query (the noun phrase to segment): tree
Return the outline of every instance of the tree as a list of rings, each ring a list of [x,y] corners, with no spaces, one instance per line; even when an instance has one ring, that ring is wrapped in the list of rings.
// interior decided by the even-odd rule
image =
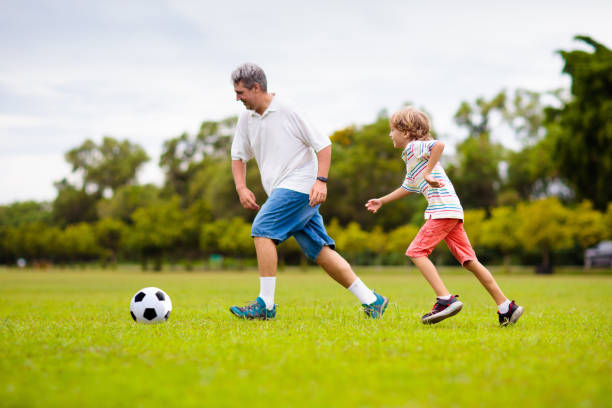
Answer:
[[[482,237],[481,241],[483,246],[499,250],[503,256],[503,263],[506,270],[509,266],[511,253],[516,250],[519,246],[516,229],[517,220],[516,219],[516,212],[514,208],[509,206],[501,206],[492,209],[490,218],[484,221],[482,228]]]
[[[201,125],[198,133],[194,138],[185,132],[181,136],[165,141],[162,153],[160,157],[159,164],[165,175],[165,194],[178,194],[183,200],[183,206],[189,206],[192,202],[193,197],[190,193],[192,183],[197,173],[206,165],[207,159],[228,160],[231,143],[231,138],[237,121],[237,117],[230,117],[220,121],[204,121]]]
[[[573,211],[569,223],[572,226],[575,243],[583,250],[599,242],[604,239],[607,233],[604,222],[604,215],[600,212],[594,209],[592,203],[589,201],[582,201]]]
[[[97,202],[97,213],[100,218],[105,218],[109,217],[118,219],[127,224],[131,224],[132,220],[131,215],[139,208],[146,207],[159,201],[159,188],[152,184],[144,185],[128,185],[118,188],[113,197],[106,199],[102,199]]]
[[[457,146],[456,162],[448,167],[447,171],[460,198],[465,209],[489,207],[496,206],[496,198],[500,185],[501,180],[499,172],[499,165],[503,157],[504,149],[501,145],[492,143],[490,139],[491,133],[491,115],[495,112],[503,112],[506,101],[506,95],[503,90],[489,101],[483,98],[479,98],[471,105],[467,102],[463,101],[455,115],[455,120],[458,125],[467,129],[469,137]]]
[[[81,172],[83,179],[82,191],[93,189],[97,197],[102,197],[108,188],[113,192],[124,185],[134,182],[139,168],[150,159],[144,149],[137,144],[133,144],[127,140],[119,141],[110,137],[104,137],[100,146],[88,138],[82,145],[67,152],[65,158],[72,166],[72,172]]]
[[[147,268],[148,259],[153,258],[155,263],[153,269],[161,271],[164,255],[173,250],[176,246],[183,232],[184,220],[185,215],[180,206],[180,197],[174,196],[168,201],[156,203],[147,207],[140,208],[132,214],[133,226],[128,235],[127,241],[129,246],[140,253],[143,264],[143,269]]]
[[[4,206],[0,206],[0,226],[17,226],[33,222],[41,222],[46,224],[50,224],[52,220],[51,204],[47,202],[24,201],[26,202],[17,202]]]
[[[591,46],[594,51],[588,52],[579,50],[559,52],[566,63],[562,71],[572,77],[571,91],[572,99],[559,109],[548,108],[547,120],[553,131],[551,135],[554,139],[554,154],[560,174],[572,186],[577,200],[590,199],[597,209],[604,211],[612,198],[612,114],[612,51],[589,37],[579,35],[575,38]]]
[[[62,226],[84,222],[92,222],[97,219],[96,208],[97,197],[81,189],[76,188],[70,184],[65,179],[54,184],[59,193],[52,204],[53,219],[58,224]]]
[[[536,271],[542,273],[552,273],[553,269],[551,257],[551,251],[569,248],[573,246],[573,229],[567,224],[571,214],[555,196],[528,203],[522,203],[518,205],[516,213],[517,230],[516,232],[521,246],[528,252],[540,252],[543,261]]]
[[[124,239],[126,232],[126,225],[119,220],[111,218],[103,218],[96,223],[94,227],[94,232],[103,260],[103,265],[105,265],[109,262],[114,265],[117,260],[117,256],[121,248],[122,239]]]
[[[65,254],[70,261],[86,261],[96,258],[100,253],[100,248],[97,243],[93,228],[90,224],[83,223],[67,226],[61,235],[61,242],[65,252]]]

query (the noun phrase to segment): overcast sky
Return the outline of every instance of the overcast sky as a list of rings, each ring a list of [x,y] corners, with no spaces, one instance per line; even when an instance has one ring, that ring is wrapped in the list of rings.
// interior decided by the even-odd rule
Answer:
[[[322,133],[329,134],[348,125],[371,123],[382,109],[393,111],[409,100],[428,111],[439,134],[453,142],[464,136],[451,120],[461,101],[483,96],[489,98],[502,89],[528,88],[539,92],[569,86],[569,78],[561,73],[563,65],[557,49],[589,49],[572,37],[583,33],[610,47],[612,43],[612,1],[522,1],[506,2],[474,1],[284,1],[234,2],[212,1],[62,1],[0,0],[0,204],[26,200],[51,200],[57,195],[52,183],[71,174],[63,154],[88,138],[98,142],[106,135],[142,144],[152,159],[139,175],[139,181],[161,183],[162,177],[157,164],[163,141],[185,132],[196,133],[202,120],[219,120],[239,113],[244,107],[235,100],[229,74],[240,62],[255,62],[267,71],[269,90],[292,100],[306,111]]]

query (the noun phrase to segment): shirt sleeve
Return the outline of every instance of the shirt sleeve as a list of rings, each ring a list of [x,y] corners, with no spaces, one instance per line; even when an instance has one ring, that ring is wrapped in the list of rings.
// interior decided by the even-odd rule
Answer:
[[[414,192],[418,193],[420,192],[419,188],[411,183],[411,179],[409,177],[407,173],[401,187],[402,188],[410,192]]]
[[[234,136],[231,147],[231,156],[232,160],[239,160],[246,162],[253,157],[253,152],[251,148],[248,136],[248,112],[241,114],[238,120]]]
[[[299,131],[299,137],[302,141],[305,144],[312,147],[316,153],[328,146],[331,145],[331,141],[328,137],[324,136],[318,131],[314,127],[309,119],[305,115],[292,112],[292,117]]]
[[[412,154],[418,159],[424,158],[428,158],[432,149],[437,142],[436,140],[427,140],[423,141],[416,141],[411,143]]]

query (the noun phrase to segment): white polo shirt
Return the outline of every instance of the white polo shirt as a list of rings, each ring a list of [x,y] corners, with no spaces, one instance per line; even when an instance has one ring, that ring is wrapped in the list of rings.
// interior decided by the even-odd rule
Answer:
[[[248,110],[242,113],[239,117],[231,149],[232,160],[239,160],[246,162],[254,157],[257,162],[260,172],[264,189],[269,196],[275,188],[284,188],[308,194],[316,179],[318,168],[316,153],[331,144],[330,139],[316,131],[306,119],[296,111],[294,107],[274,96],[266,111],[261,115],[254,111]]]

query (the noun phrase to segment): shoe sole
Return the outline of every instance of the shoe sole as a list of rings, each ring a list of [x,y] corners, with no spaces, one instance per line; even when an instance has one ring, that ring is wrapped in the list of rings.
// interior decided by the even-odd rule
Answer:
[[[514,312],[511,316],[509,320],[502,324],[501,325],[502,327],[514,324],[517,322],[522,315],[524,311],[524,307],[519,306]]]
[[[232,314],[238,318],[245,320],[271,320],[275,318],[275,316],[273,317],[254,317],[246,316],[238,314],[230,307],[229,309]]]
[[[446,309],[434,315],[429,316],[426,318],[422,318],[422,324],[434,324],[439,322],[445,319],[453,316],[460,312],[462,308],[462,303],[459,301],[457,301],[448,306]]]

